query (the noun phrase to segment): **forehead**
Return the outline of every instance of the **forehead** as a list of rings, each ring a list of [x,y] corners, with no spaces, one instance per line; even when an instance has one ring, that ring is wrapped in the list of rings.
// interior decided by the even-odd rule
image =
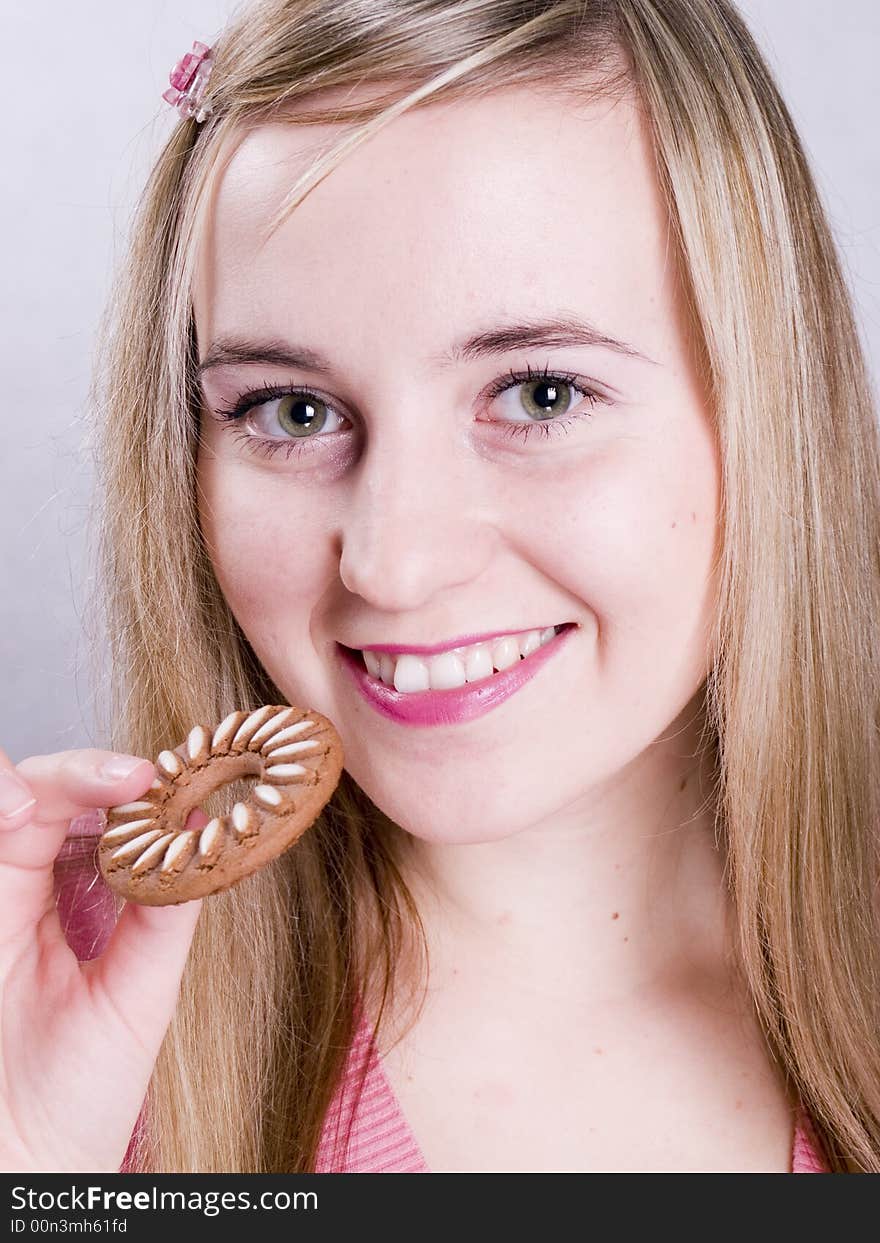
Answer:
[[[412,337],[415,316],[428,341],[433,320],[473,316],[475,308],[529,312],[529,301],[588,308],[611,319],[627,305],[655,305],[667,258],[667,225],[643,119],[632,99],[562,99],[518,86],[479,98],[429,105],[400,116],[352,152],[311,192],[267,241],[267,226],[300,174],[345,131],[340,127],[272,123],[249,132],[235,149],[215,189],[198,256],[194,299],[199,339],[228,332],[281,334],[294,321],[299,339],[306,322],[317,333],[366,333],[375,328]]]

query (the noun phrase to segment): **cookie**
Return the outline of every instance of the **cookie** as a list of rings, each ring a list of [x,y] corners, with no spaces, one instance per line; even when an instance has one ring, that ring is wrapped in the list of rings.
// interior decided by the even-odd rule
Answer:
[[[109,887],[128,900],[147,905],[177,904],[223,891],[282,853],[310,827],[335,790],[343,769],[342,743],[332,723],[319,713],[282,705],[273,705],[231,712],[212,732],[197,724],[181,746],[161,752],[156,762],[158,777],[139,800],[107,809],[107,827],[98,844],[99,867]],[[215,818],[198,830],[184,828],[189,814],[212,792],[233,781],[253,776],[257,779],[245,801],[236,802],[228,813]]]

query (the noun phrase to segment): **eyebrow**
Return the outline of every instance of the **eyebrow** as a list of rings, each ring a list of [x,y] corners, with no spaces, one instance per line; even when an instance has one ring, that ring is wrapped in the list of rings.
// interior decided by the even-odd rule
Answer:
[[[502,355],[523,348],[558,348],[575,345],[603,348],[657,366],[656,361],[628,343],[603,332],[588,321],[572,316],[565,316],[521,321],[493,326],[454,343],[448,351],[430,356],[427,361],[439,371],[458,363]],[[257,364],[308,370],[321,374],[330,374],[334,365],[326,356],[313,349],[275,339],[260,341],[234,337],[221,337],[212,343],[196,369],[199,377],[216,368]]]

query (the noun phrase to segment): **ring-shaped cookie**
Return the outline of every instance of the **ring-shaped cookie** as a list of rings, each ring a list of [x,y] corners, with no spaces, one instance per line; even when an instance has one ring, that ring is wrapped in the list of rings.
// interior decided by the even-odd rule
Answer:
[[[279,704],[231,712],[212,732],[197,724],[178,748],[161,752],[156,762],[158,776],[141,799],[107,809],[107,827],[98,843],[99,868],[109,887],[128,900],[147,905],[177,904],[225,890],[287,849],[310,827],[335,790],[343,768],[342,742],[332,723],[319,713]],[[211,793],[234,780],[257,777],[246,800],[235,803],[228,813],[214,818],[198,830],[184,828],[189,814]]]

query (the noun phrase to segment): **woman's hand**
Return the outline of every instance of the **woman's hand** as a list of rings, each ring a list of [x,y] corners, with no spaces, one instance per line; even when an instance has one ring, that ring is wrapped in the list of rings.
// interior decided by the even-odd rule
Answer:
[[[178,993],[180,981],[201,905],[197,900],[177,906],[149,907],[127,903],[101,957],[82,964],[67,944],[54,899],[53,866],[73,818],[89,810],[135,800],[146,791],[157,774],[149,761],[98,750],[75,750],[25,759],[15,767],[0,749],[0,1169],[11,1172],[116,1172],[122,1163]]]

